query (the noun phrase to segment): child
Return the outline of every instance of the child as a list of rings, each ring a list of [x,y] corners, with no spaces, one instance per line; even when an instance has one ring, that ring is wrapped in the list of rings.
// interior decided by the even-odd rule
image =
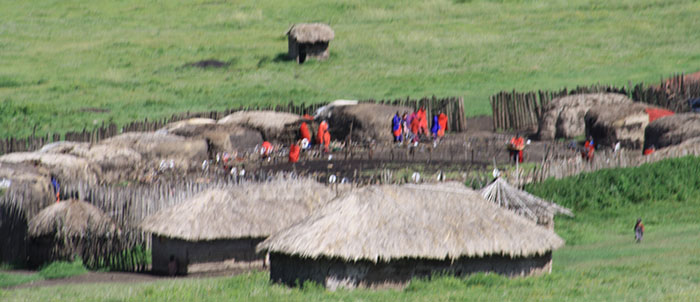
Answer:
[[[642,240],[644,232],[644,226],[641,218],[638,218],[634,228],[635,234],[636,243],[640,243]]]

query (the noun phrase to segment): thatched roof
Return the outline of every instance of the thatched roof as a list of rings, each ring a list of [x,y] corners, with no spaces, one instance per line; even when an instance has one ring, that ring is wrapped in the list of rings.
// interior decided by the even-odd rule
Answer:
[[[528,220],[483,199],[477,192],[464,188],[433,185],[406,185],[402,186],[374,186],[355,190],[342,195],[297,224],[268,238],[258,246],[258,250],[290,254],[310,258],[329,257],[355,261],[363,259],[375,262],[401,258],[452,259],[463,257],[480,257],[489,255],[526,256],[545,253],[563,245],[564,241],[554,233]]]
[[[295,39],[301,43],[307,43],[326,42],[330,41],[334,39],[334,31],[328,25],[321,23],[298,23],[300,24],[295,24],[290,27],[285,34]]]
[[[535,222],[543,223],[547,223],[552,215],[563,214],[569,216],[574,216],[571,210],[540,198],[522,190],[517,189],[509,184],[501,178],[498,178],[487,186],[480,190],[481,195],[486,199],[502,207],[513,211],[519,215],[527,218]]]
[[[53,235],[58,238],[92,237],[108,237],[114,235],[117,229],[112,220],[96,207],[83,201],[73,200],[69,200],[56,203],[44,209],[29,221],[29,227],[28,234],[32,237],[39,237],[47,235]]]
[[[42,209],[56,200],[52,190],[49,172],[45,169],[28,164],[17,164],[0,162],[0,181],[4,186],[0,187],[0,191],[4,191],[0,195],[0,207],[8,206],[15,209],[22,211],[27,219],[31,219],[35,215]],[[2,223],[2,218],[0,218],[0,226]]]
[[[187,169],[199,166],[203,160],[207,159],[208,155],[207,153],[208,147],[205,139],[186,138],[179,136],[161,132],[128,132],[106,139],[99,144],[113,147],[128,148],[132,149],[141,155],[143,159],[156,163],[162,160],[173,160],[178,169]]]
[[[543,110],[543,115],[539,125],[538,133],[541,140],[552,140],[556,138],[571,138],[576,136],[585,134],[585,123],[584,118],[586,113],[590,108],[601,105],[624,104],[631,104],[634,102],[625,95],[613,93],[592,93],[588,94],[581,94],[569,95],[554,99],[545,106]]]
[[[251,111],[238,111],[224,117],[217,122],[218,124],[231,125],[237,125],[242,127],[256,130],[260,132],[265,140],[271,141],[285,138],[287,136],[294,136],[299,129],[293,125],[302,120],[301,116],[296,114],[281,112],[269,111],[253,110]]]
[[[231,188],[207,190],[182,203],[158,212],[144,220],[141,225],[143,230],[157,235],[191,241],[244,238],[265,237],[288,226],[309,215],[312,210],[332,199],[336,195],[330,188],[310,180],[276,180],[271,182],[254,184],[250,183]]]

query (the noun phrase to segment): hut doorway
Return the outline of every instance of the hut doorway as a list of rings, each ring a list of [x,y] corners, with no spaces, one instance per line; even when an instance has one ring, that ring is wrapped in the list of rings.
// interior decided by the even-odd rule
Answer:
[[[305,62],[307,53],[306,52],[306,45],[302,44],[299,44],[299,53],[297,58],[298,60],[298,64],[301,64]]]

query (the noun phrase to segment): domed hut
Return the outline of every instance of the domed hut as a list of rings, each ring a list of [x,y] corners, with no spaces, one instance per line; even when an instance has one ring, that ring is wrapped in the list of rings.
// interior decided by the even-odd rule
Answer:
[[[551,230],[554,230],[554,216],[560,214],[574,217],[571,210],[540,198],[513,186],[503,179],[499,177],[490,184],[480,190],[481,195],[487,200],[503,208],[513,211],[513,212]]]
[[[656,149],[664,148],[669,146],[678,145],[691,138],[700,137],[700,114],[694,113],[681,113],[660,118],[649,124],[645,131],[645,148],[654,145]]]
[[[152,234],[152,271],[158,274],[183,274],[240,267],[261,267],[265,255],[255,252],[255,246],[271,234],[298,221],[310,214],[311,210],[318,207],[334,197],[335,193],[327,187],[310,180],[277,180],[272,182],[259,184],[246,184],[226,189],[211,189],[194,196],[189,200],[158,212],[144,220],[140,225],[143,230]],[[175,261],[176,272],[169,272],[169,262]]]
[[[556,138],[571,138],[585,134],[585,122],[584,118],[589,109],[593,107],[602,105],[625,104],[632,104],[632,100],[623,94],[609,93],[593,93],[589,94],[579,94],[564,96],[553,100],[544,107],[538,130],[538,135],[541,140],[552,140]]]
[[[114,243],[119,238],[119,230],[110,218],[99,209],[87,202],[76,200],[66,200],[54,204],[44,209],[29,221],[29,228],[28,233],[30,240],[28,251],[28,258],[30,266],[36,267],[48,262],[59,260],[71,260],[75,257],[80,257],[88,267],[93,267],[99,264],[102,255],[111,250]]]
[[[674,112],[641,103],[633,103],[631,104],[623,104],[605,105],[593,107],[586,113],[585,118],[586,135],[592,136],[597,145],[603,146],[612,147],[619,142],[622,147],[632,149],[639,149],[643,147],[644,143],[644,133],[648,124],[661,117],[674,114]]]
[[[294,59],[300,64],[304,63],[309,58],[313,58],[319,60],[326,60],[329,56],[329,51],[328,49],[330,41],[334,39],[334,32],[328,25],[320,23],[301,23],[292,25],[285,34],[288,38],[288,59]]]
[[[463,276],[479,272],[496,273],[508,276],[527,276],[551,271],[551,251],[562,246],[565,242],[553,232],[483,199],[477,192],[464,188],[430,185],[407,185],[403,186],[377,186],[358,189],[342,195],[297,224],[273,235],[258,246],[258,250],[270,252],[270,276],[272,281],[293,285],[314,281],[330,289],[364,287],[398,287],[406,285],[413,277],[429,277],[436,273]]]
[[[217,122],[218,124],[232,126],[237,126],[255,130],[262,134],[262,139],[267,141],[276,142],[284,142],[289,141],[295,138],[298,132],[298,125],[302,118],[300,115],[290,113],[270,111],[252,110],[250,111],[238,111],[224,117]]]
[[[0,237],[2,241],[0,248],[0,262],[15,264],[21,266],[25,264],[27,256],[26,252],[27,240],[28,220],[35,216],[41,209],[55,202],[55,196],[53,192],[49,172],[39,167],[27,164],[14,164],[0,162]]]

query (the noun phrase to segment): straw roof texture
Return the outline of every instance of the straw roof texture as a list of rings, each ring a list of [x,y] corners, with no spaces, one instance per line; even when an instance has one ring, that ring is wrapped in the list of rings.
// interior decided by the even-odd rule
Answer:
[[[235,112],[221,119],[216,123],[221,124],[236,125],[243,127],[256,130],[260,132],[265,140],[273,140],[282,139],[286,136],[296,134],[297,128],[288,126],[295,125],[303,118],[297,114],[271,111],[264,111],[254,110],[252,111],[241,111]]]
[[[0,180],[9,185],[0,196],[0,207],[7,206],[21,210],[27,219],[31,219],[35,215],[42,209],[56,200],[52,190],[52,186],[49,173],[45,169],[28,164],[16,164],[0,162]],[[0,216],[0,227],[2,224],[2,219]]]
[[[52,234],[57,238],[103,237],[108,237],[114,234],[117,228],[110,218],[104,214],[101,210],[90,204],[83,201],[73,200],[67,200],[52,205],[44,209],[29,221],[29,227],[28,234],[32,237],[39,237]]]
[[[481,195],[486,199],[501,207],[511,210],[519,215],[527,218],[535,222],[548,222],[551,216],[559,214],[563,214],[569,216],[573,216],[572,210],[542,199],[527,192],[514,187],[501,178],[497,178],[495,181],[480,190]]]
[[[197,166],[208,157],[208,147],[205,139],[186,138],[175,135],[159,132],[128,132],[112,137],[101,142],[100,144],[115,147],[132,149],[141,155],[145,160],[149,160],[156,163],[162,160],[173,160],[178,168],[188,169]]]
[[[613,93],[593,93],[589,94],[579,94],[564,96],[553,100],[546,105],[543,110],[543,115],[540,123],[538,133],[541,140],[552,140],[556,138],[571,138],[576,136],[585,134],[585,123],[584,118],[586,113],[590,108],[601,105],[626,104],[633,104],[632,100],[625,95]]]
[[[146,218],[141,225],[143,230],[157,235],[191,241],[265,237],[306,217],[310,212],[333,198],[336,194],[329,188],[310,180],[276,180],[268,183],[245,184],[231,188],[207,190],[182,203],[160,211]]]
[[[325,24],[321,23],[300,23],[291,26],[285,34],[295,39],[301,43],[308,43],[325,42],[330,41],[334,39],[334,32],[331,27]]]
[[[563,245],[564,241],[554,233],[483,199],[478,193],[468,189],[435,185],[407,185],[403,186],[379,186],[367,187],[349,192],[337,198],[302,221],[287,229],[273,235],[258,246],[259,251],[277,252],[311,258],[327,257],[344,259],[348,261],[367,260],[375,262],[404,258],[445,259],[456,259],[462,257],[480,257],[490,255],[527,256],[546,253]]]

